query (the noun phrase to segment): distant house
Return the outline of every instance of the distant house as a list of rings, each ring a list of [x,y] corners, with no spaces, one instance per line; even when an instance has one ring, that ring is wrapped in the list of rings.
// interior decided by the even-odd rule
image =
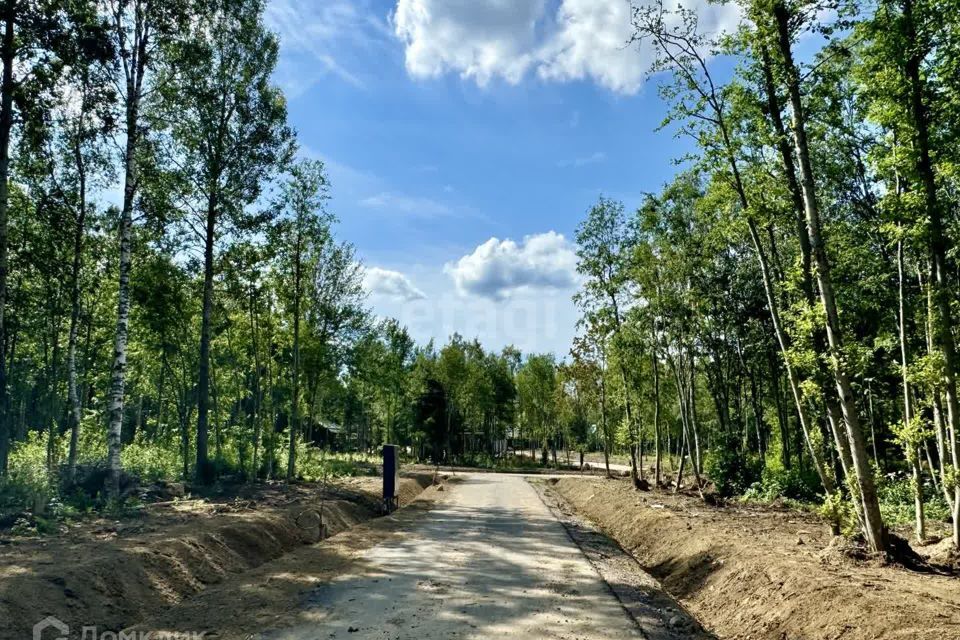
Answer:
[[[348,445],[344,426],[330,421],[320,420],[315,422],[314,427],[314,436],[313,441],[322,446],[327,447],[333,450],[344,450]]]

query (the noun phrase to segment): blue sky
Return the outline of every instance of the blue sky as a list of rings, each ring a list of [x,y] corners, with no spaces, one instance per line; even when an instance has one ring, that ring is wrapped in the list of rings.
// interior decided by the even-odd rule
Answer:
[[[491,349],[513,343],[525,351],[550,351],[563,356],[574,333],[577,314],[570,299],[577,286],[572,241],[576,225],[600,194],[622,199],[629,209],[637,205],[644,192],[658,189],[676,170],[671,161],[685,151],[685,144],[655,129],[665,114],[654,85],[643,84],[649,53],[624,45],[630,29],[626,0],[269,0],[268,21],[281,38],[281,61],[275,77],[288,94],[290,120],[298,131],[303,153],[326,161],[332,184],[332,210],[340,217],[339,236],[353,243],[369,271],[370,302],[377,313],[400,318],[420,342],[434,337],[441,344],[453,330],[480,340]],[[731,9],[704,7],[706,24],[722,26],[736,20]]]

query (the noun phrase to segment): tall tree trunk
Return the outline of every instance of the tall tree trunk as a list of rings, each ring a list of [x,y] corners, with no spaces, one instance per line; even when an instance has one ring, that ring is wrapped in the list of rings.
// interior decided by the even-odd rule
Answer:
[[[59,282],[53,291],[49,291],[48,296],[50,307],[49,325],[50,329],[51,356],[46,369],[46,400],[44,408],[41,414],[43,423],[47,425],[47,460],[48,470],[52,474],[56,471],[57,459],[58,415],[56,404],[59,379],[60,347],[60,320],[61,316],[60,303],[61,296]]]
[[[955,465],[960,454],[958,450],[957,431],[960,426],[960,410],[958,406],[956,372],[956,349],[950,300],[952,294],[946,256],[947,240],[944,231],[931,152],[928,108],[926,104],[920,69],[926,49],[921,45],[917,33],[913,11],[913,0],[903,0],[903,15],[909,54],[906,60],[905,68],[910,90],[910,108],[915,130],[916,169],[922,183],[926,211],[928,216],[927,237],[931,265],[930,284],[937,313],[934,317],[933,330],[934,341],[943,357],[942,379],[950,446]],[[953,499],[953,541],[955,547],[960,548],[960,483],[956,483]]]
[[[148,435],[152,438],[158,437],[166,441],[168,432],[164,426],[165,422],[165,400],[167,364],[167,357],[165,351],[161,356],[161,360],[156,403],[157,409],[157,413],[153,430]]]
[[[634,432],[633,408],[630,398],[630,387],[628,378],[626,368],[621,358],[617,358],[622,381],[624,388],[624,406],[626,415],[628,434],[633,440]],[[640,485],[637,467],[636,452],[631,441],[630,446],[631,476],[634,487],[638,488]],[[614,312],[615,330],[616,334],[619,335],[622,325],[619,307],[614,293],[610,292],[609,296],[611,300],[612,306]]]
[[[792,465],[789,428],[787,412],[781,387],[781,379],[779,369],[779,365],[773,349],[768,349],[767,354],[771,375],[770,379],[771,385],[771,391],[773,395],[777,411],[777,415],[781,444],[781,460],[785,469],[790,470]]]
[[[600,376],[601,427],[603,433],[604,459],[607,478],[611,477],[610,464],[611,441],[608,425],[607,414],[605,370],[601,367]]]
[[[635,434],[633,425],[634,421],[632,409],[632,404],[629,397],[629,385],[624,364],[620,363],[621,376],[624,387],[624,405],[626,414],[628,435],[631,441],[629,444],[631,471],[631,477],[633,485],[638,488],[640,485],[637,464],[636,448],[634,447]]]
[[[652,321],[652,343],[651,354],[653,375],[654,391],[654,412],[653,416],[654,426],[655,470],[655,486],[660,487],[662,482],[661,439],[660,410],[660,388],[658,355],[655,317]]]
[[[638,437],[638,442],[636,447],[638,458],[638,468],[639,478],[641,482],[644,481],[644,433],[642,421],[638,425],[637,433]]]
[[[693,448],[690,452],[692,465],[695,473],[695,478],[702,496],[702,485],[700,477],[702,473],[702,461],[701,450],[699,440],[699,429],[696,406],[696,376],[695,357],[691,347],[688,355],[689,361],[689,374],[690,378],[688,391],[689,393],[689,424],[693,440]]]
[[[113,497],[119,496],[121,434],[123,417],[125,375],[126,371],[130,297],[129,279],[132,260],[132,212],[137,178],[136,147],[136,134],[129,133],[137,127],[137,107],[131,104],[128,108],[128,134],[126,148],[126,164],[124,198],[120,221],[119,285],[116,329],[108,406],[109,420],[107,433],[109,477],[107,491]]]
[[[838,396],[846,427],[864,515],[864,533],[870,548],[877,552],[885,551],[885,533],[866,445],[852,388],[844,363],[843,340],[832,282],[831,269],[821,234],[821,225],[815,184],[806,133],[806,124],[799,82],[799,74],[793,59],[789,22],[790,16],[784,4],[777,0],[774,5],[778,42],[786,73],[786,80],[793,118],[793,134],[800,172],[800,180],[804,203],[806,220],[821,300],[826,316],[826,334]]]
[[[298,224],[294,261],[293,348],[291,410],[289,433],[289,453],[286,479],[289,483],[294,479],[296,471],[296,449],[300,419],[299,409],[300,328],[301,280],[301,238]]]
[[[11,435],[10,423],[8,419],[7,374],[6,352],[7,344],[7,327],[5,310],[7,298],[8,253],[9,165],[9,152],[11,132],[13,123],[13,93],[14,89],[13,72],[15,53],[15,2],[8,0],[4,5],[4,30],[0,58],[2,58],[2,79],[0,79],[0,139],[0,476],[6,473]]]
[[[868,418],[870,426],[870,430],[871,446],[875,463],[879,466],[881,462],[878,452],[876,432],[875,427],[876,421],[874,412],[872,388],[869,378],[867,381],[867,404]]]
[[[901,374],[903,390],[904,414],[904,423],[905,431],[909,434],[912,427],[913,417],[912,401],[908,370],[909,363],[906,330],[905,277],[903,239],[897,242],[898,292],[898,324],[901,358]],[[915,531],[918,542],[922,543],[925,539],[925,520],[919,452],[915,444],[909,441],[904,443],[904,449],[908,462],[911,467],[915,509]]]
[[[680,463],[674,490],[679,488],[682,480],[685,456],[684,451],[690,459],[696,485],[701,497],[703,496],[700,472],[697,463],[694,447],[694,438],[692,434],[693,410],[691,402],[695,400],[695,396],[688,386],[689,380],[684,370],[681,350],[678,356],[679,362],[671,358],[670,360],[677,383],[679,408],[680,408],[682,431],[682,438],[679,451]]]
[[[764,86],[770,120],[777,140],[777,147],[783,167],[795,214],[797,234],[801,250],[804,295],[808,304],[812,305],[814,300],[812,273],[812,253],[804,219],[804,207],[802,191],[797,178],[795,164],[788,140],[786,129],[781,116],[780,102],[777,96],[771,59],[765,44],[761,43],[759,49],[764,75]],[[771,273],[762,248],[760,235],[753,220],[748,220],[750,234],[760,262],[765,291],[775,332],[782,354],[789,385],[793,396],[802,433],[809,450],[814,467],[826,492],[833,493],[835,487],[821,454],[817,449],[811,436],[813,425],[802,396],[800,377],[788,360],[789,337],[783,327],[779,314],[779,301],[776,296]],[[737,190],[745,207],[747,202],[745,192],[742,187]],[[815,339],[815,349],[820,353],[819,343]],[[786,454],[789,458],[789,448],[786,444]],[[737,177],[739,183],[739,172],[735,172]]]
[[[941,488],[936,467],[934,466],[933,459],[930,447],[930,443],[928,439],[924,439],[923,444],[923,448],[928,467],[928,469],[935,492],[940,492]]]
[[[671,473],[674,469],[674,462],[672,444],[673,440],[671,430],[668,425],[668,427],[666,430],[666,441],[667,460]]]
[[[687,430],[685,424],[680,439],[678,451],[679,463],[676,477],[674,485],[674,494],[678,491],[681,486],[685,464],[685,449],[688,449]]]
[[[265,440],[266,469],[265,470],[266,478],[272,478],[274,474],[276,427],[276,415],[274,397],[274,390],[273,366],[274,352],[272,347],[273,341],[273,335],[271,330],[265,338],[267,354],[266,363],[266,371],[267,383],[264,395],[268,407],[267,414],[267,436]],[[267,329],[271,324],[267,323]]]
[[[764,87],[767,100],[768,113],[776,136],[777,149],[780,156],[795,216],[796,231],[801,250],[803,285],[805,297],[812,302],[814,295],[813,288],[811,248],[805,225],[803,197],[796,173],[796,169],[786,129],[781,114],[781,106],[777,94],[772,62],[766,45],[761,41],[759,48],[764,77]]]
[[[752,410],[754,415],[755,431],[758,447],[758,452],[760,455],[761,465],[765,467],[766,459],[766,445],[765,430],[763,421],[762,400],[763,389],[756,377],[751,371],[747,370],[750,388],[750,399]]]
[[[935,384],[928,390],[931,400],[934,429],[937,441],[939,484],[945,500],[949,505],[953,500],[953,496],[948,487],[948,458],[951,454],[947,445],[948,437],[943,417],[942,396],[939,384]],[[933,299],[929,283],[924,281],[922,268],[917,264],[918,284],[926,299],[926,315],[924,325],[926,347],[928,355],[933,356],[936,351],[933,336]],[[932,270],[928,263],[928,271]]]
[[[118,4],[117,12],[113,17],[118,41],[122,43],[120,51],[125,80],[124,103],[125,107],[126,143],[123,159],[124,165],[124,194],[119,225],[119,277],[117,317],[110,387],[107,405],[109,417],[107,433],[108,455],[108,494],[116,498],[119,494],[121,432],[122,428],[130,301],[129,279],[132,260],[132,221],[134,200],[139,183],[139,171],[137,153],[140,136],[140,110],[144,76],[147,66],[151,29],[147,14],[148,7],[137,1],[133,7],[133,39],[129,41],[124,22],[126,7]]]
[[[209,460],[208,447],[208,436],[210,397],[210,357],[212,310],[213,306],[214,252],[217,210],[217,199],[215,193],[210,193],[206,215],[204,259],[204,280],[200,344],[198,386],[198,413],[196,447],[196,478],[202,483],[210,483],[213,478],[213,470]]]
[[[217,373],[218,369],[211,364],[210,371],[210,388],[212,420],[214,439],[214,459],[218,464],[222,459],[222,418],[220,410],[219,397],[217,381]]]
[[[87,206],[86,199],[86,169],[81,147],[81,140],[84,129],[82,114],[73,148],[74,161],[78,176],[78,205],[74,229],[73,257],[71,273],[71,317],[68,344],[68,399],[70,407],[70,439],[68,457],[67,482],[71,485],[75,479],[79,430],[81,419],[81,406],[78,392],[77,353],[77,345],[80,310],[80,279],[82,263],[83,240],[85,232],[85,222]]]
[[[261,418],[260,411],[262,396],[260,387],[261,369],[257,326],[255,310],[255,293],[251,291],[250,300],[250,326],[254,364],[254,368],[252,384],[253,388],[252,408],[251,408],[253,424],[253,447],[252,466],[254,479],[259,476],[259,459],[261,440]]]

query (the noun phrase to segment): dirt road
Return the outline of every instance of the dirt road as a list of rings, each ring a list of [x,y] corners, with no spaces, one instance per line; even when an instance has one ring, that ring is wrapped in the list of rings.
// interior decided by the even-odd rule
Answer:
[[[330,638],[515,638],[639,638],[646,637],[598,572],[529,483],[520,475],[470,474],[459,478],[440,505],[409,524],[405,534],[364,551],[363,569],[359,573],[343,575],[315,589],[304,604],[307,623],[263,635],[271,640],[300,640]],[[643,629],[657,637],[663,630]]]

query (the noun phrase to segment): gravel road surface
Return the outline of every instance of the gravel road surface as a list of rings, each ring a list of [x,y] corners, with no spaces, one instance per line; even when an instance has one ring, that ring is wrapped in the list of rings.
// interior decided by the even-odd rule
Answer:
[[[513,474],[462,474],[449,484],[443,502],[408,524],[403,536],[366,550],[362,573],[343,575],[311,591],[303,603],[309,622],[265,636],[271,640],[489,638],[571,639],[647,638],[602,576],[524,477]]]

